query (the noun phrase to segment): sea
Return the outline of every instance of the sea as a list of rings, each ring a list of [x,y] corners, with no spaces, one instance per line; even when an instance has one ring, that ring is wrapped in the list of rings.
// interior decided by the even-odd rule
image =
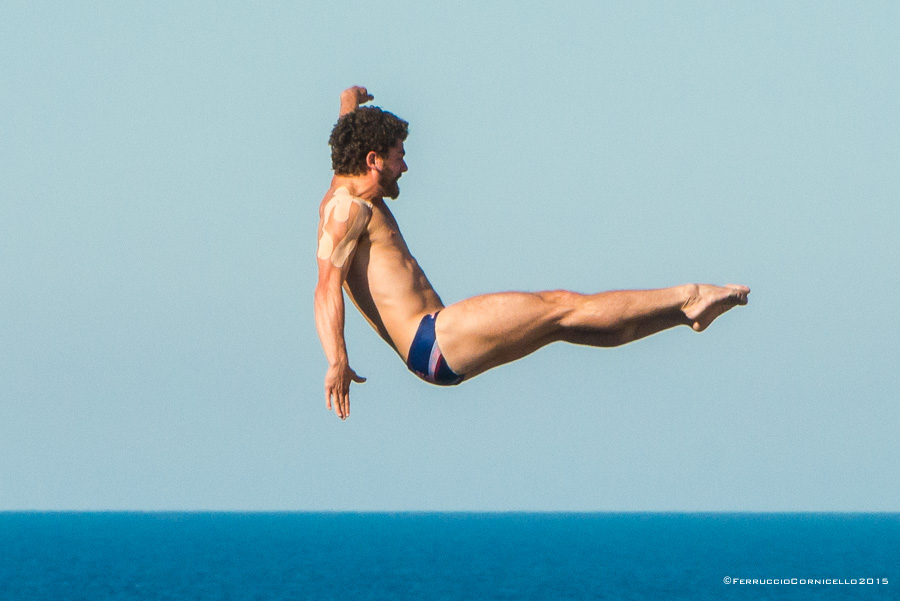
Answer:
[[[900,599],[900,514],[758,513],[70,513],[25,513],[0,513],[0,600],[267,600],[397,600],[557,600]]]

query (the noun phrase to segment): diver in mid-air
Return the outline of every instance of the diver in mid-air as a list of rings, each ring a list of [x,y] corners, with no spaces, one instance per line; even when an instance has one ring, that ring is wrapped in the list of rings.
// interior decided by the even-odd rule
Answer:
[[[341,93],[340,117],[330,137],[334,178],[321,204],[318,232],[318,280],[315,293],[316,326],[328,363],[325,381],[326,406],[344,420],[349,416],[349,384],[366,381],[350,368],[344,337],[344,289],[365,318],[418,376],[437,385],[454,385],[494,367],[514,361],[556,341],[602,347],[621,345],[678,325],[687,325],[700,332],[731,307],[746,304],[750,288],[737,285],[718,286],[693,283],[664,289],[611,291],[585,295],[563,290],[536,292],[507,292],[477,296],[445,307],[406,245],[398,226],[384,199],[399,196],[398,180],[407,169],[403,144],[408,134],[408,122],[376,107],[359,107],[373,98],[365,88],[355,86]]]

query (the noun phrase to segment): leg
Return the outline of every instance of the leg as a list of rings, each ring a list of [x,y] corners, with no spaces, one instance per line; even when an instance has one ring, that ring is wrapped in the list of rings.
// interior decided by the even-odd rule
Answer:
[[[738,286],[721,287],[702,285],[687,285],[657,290],[616,291],[587,295],[564,291],[530,293],[514,292],[491,294],[470,298],[445,308],[440,314],[437,323],[437,339],[446,360],[453,370],[470,377],[496,366],[519,359],[552,342],[560,341],[603,347],[617,346],[678,325],[689,325],[701,332],[719,315],[737,304],[746,304],[747,288]]]

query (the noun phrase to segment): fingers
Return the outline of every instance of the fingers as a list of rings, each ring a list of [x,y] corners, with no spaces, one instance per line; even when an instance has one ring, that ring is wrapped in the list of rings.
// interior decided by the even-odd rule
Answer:
[[[366,378],[360,376],[346,365],[342,368],[330,368],[325,380],[325,386],[326,406],[329,411],[333,409],[338,417],[342,419],[347,419],[350,414],[350,403],[349,398],[350,386],[352,382],[361,383],[365,382]]]
[[[336,414],[340,419],[345,420],[349,415],[349,391],[334,391],[334,410]]]
[[[326,405],[329,412],[333,409],[338,417],[342,419],[349,417],[349,389],[343,391],[333,388],[326,388],[325,394],[326,396]]]
[[[364,87],[358,86],[356,87],[357,97],[360,104],[365,103],[374,99],[374,96],[368,93],[368,90]]]
[[[344,93],[350,93],[354,97],[358,104],[362,104],[374,99],[374,96],[368,92],[367,88],[360,86],[353,86]]]
[[[340,99],[341,105],[339,115],[343,116],[356,110],[362,104],[371,100],[375,97],[369,93],[365,87],[357,86],[353,86],[341,92]]]
[[[333,408],[337,415],[341,417],[340,393],[333,387],[325,386],[326,407],[330,412]]]
[[[348,390],[342,394],[341,399],[341,410],[338,416],[343,420],[347,419],[350,413],[349,392]]]

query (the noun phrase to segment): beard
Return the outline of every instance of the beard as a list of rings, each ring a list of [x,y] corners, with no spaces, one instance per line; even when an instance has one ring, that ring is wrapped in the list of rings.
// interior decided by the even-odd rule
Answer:
[[[393,200],[399,196],[400,191],[398,183],[397,183],[400,176],[395,177],[382,170],[379,174],[379,186],[384,194],[386,196]]]

